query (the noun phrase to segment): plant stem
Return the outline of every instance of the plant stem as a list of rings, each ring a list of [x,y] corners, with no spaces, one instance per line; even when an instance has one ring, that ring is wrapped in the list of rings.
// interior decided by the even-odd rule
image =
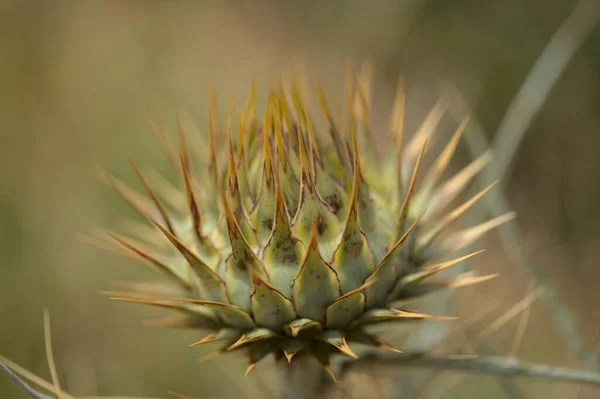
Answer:
[[[391,367],[417,367],[450,370],[457,370],[507,376],[515,376],[530,377],[555,381],[577,382],[583,384],[594,385],[600,387],[600,373],[583,370],[577,370],[549,365],[524,362],[514,358],[491,356],[485,356],[473,358],[465,358],[446,356],[429,355],[423,352],[392,356],[383,356],[377,352],[370,352],[356,360],[347,362],[342,366],[343,373],[353,369],[358,369],[375,365]]]

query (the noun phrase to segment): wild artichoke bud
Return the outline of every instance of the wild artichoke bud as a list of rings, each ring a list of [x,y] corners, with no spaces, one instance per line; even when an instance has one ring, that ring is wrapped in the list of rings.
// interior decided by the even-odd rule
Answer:
[[[427,142],[445,111],[442,105],[435,106],[411,141],[404,146],[404,89],[400,80],[390,123],[390,144],[384,154],[374,154],[369,118],[369,80],[363,75],[348,81],[345,115],[328,101],[319,84],[315,93],[326,123],[325,132],[316,127],[303,94],[295,82],[289,90],[283,83],[270,91],[262,121],[257,121],[254,85],[244,111],[230,109],[224,129],[220,128],[214,98],[209,112],[208,143],[192,145],[178,114],[180,150],[176,156],[167,134],[161,136],[170,157],[181,173],[181,192],[166,184],[152,188],[140,170],[135,166],[147,194],[146,198],[103,172],[102,177],[151,223],[144,228],[136,228],[137,239],[112,235],[114,239],[162,273],[167,281],[164,286],[132,283],[128,294],[111,295],[117,299],[173,309],[180,314],[154,323],[161,326],[198,329],[207,333],[196,345],[217,341],[224,343],[218,353],[246,350],[251,368],[269,353],[289,362],[302,355],[314,356],[328,371],[332,354],[356,356],[348,344],[356,343],[395,351],[366,329],[381,322],[401,322],[439,318],[431,315],[404,311],[400,307],[403,301],[443,289],[477,283],[493,276],[461,277],[449,281],[432,278],[439,272],[478,253],[452,259],[452,254],[469,244],[482,234],[510,217],[506,216],[448,235],[442,235],[489,187],[453,210],[446,209],[487,162],[490,155],[484,154],[443,184],[439,181],[467,124],[464,120],[427,172],[421,174],[419,167]]]

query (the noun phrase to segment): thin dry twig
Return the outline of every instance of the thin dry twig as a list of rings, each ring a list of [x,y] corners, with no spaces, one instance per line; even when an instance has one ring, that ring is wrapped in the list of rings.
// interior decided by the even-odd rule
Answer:
[[[48,364],[52,377],[52,383],[38,376],[0,354],[0,371],[4,372],[10,379],[32,399],[75,399],[76,398],[61,389],[58,380],[58,374],[55,366],[51,342],[50,318],[48,310],[44,309],[44,330],[46,353]],[[77,399],[160,399],[158,398],[123,396],[82,396]],[[48,391],[58,395],[56,397],[43,394],[34,389],[26,382],[21,377]]]
[[[53,399],[55,398],[41,393],[37,391],[32,388],[17,375],[7,366],[4,363],[0,362],[0,370],[6,374],[13,382],[13,383],[23,391],[32,399]]]
[[[20,374],[24,378],[49,391],[54,392],[54,387],[51,383],[32,373],[15,363],[0,355],[0,370],[9,376],[13,382],[33,399],[56,399],[55,397],[43,394],[30,387],[24,380],[19,377]],[[64,399],[161,399],[154,397],[143,397],[121,396],[82,396],[76,398],[63,391],[60,392]]]
[[[50,317],[48,309],[44,309],[43,319],[44,321],[44,326],[45,348],[49,370],[50,370],[51,377],[54,388],[54,392],[56,393],[58,399],[65,399],[62,393],[59,380],[53,353],[52,347],[51,330],[50,321]]]
[[[17,375],[21,377],[50,392],[54,393],[54,387],[51,383],[29,371],[23,367],[7,358],[1,355],[0,354],[0,363],[4,364],[8,368]],[[73,399],[75,398],[63,392],[64,399]],[[27,385],[24,381],[23,384]],[[53,399],[55,397],[50,397]]]

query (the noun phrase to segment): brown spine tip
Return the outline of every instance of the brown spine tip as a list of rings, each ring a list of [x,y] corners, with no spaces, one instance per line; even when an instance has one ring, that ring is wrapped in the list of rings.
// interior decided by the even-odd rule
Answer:
[[[192,268],[194,268],[194,264],[201,265],[204,271],[213,275],[216,279],[222,283],[221,279],[212,269],[178,238],[167,230],[154,220],[155,219],[149,218],[161,231],[165,236],[172,244],[186,259]]]
[[[272,155],[271,151],[270,142],[272,132],[273,118],[273,109],[272,107],[275,100],[273,92],[270,94],[267,105],[264,118],[263,129],[263,146],[264,166],[263,171],[266,183],[269,188],[272,182],[272,174],[273,170],[272,165]]]
[[[176,115],[177,125],[180,144],[180,148],[181,156],[184,160],[186,169],[189,171],[191,167],[191,163],[189,153],[185,136],[185,133],[182,119],[181,110],[177,108]]]
[[[238,230],[237,225],[237,221],[236,223],[235,217],[230,207],[225,194],[225,191],[219,183],[218,190],[220,195],[226,221],[228,231],[230,235],[237,235]]]
[[[339,106],[334,99],[334,105],[336,112],[337,119],[340,126],[341,137],[346,154],[349,161],[349,166],[353,169],[353,158],[351,146],[348,137],[348,135]]]
[[[308,257],[312,251],[318,251],[318,241],[319,227],[319,223],[320,215],[315,215],[312,222],[310,231],[309,240],[307,247],[306,257]]]
[[[310,118],[309,118],[305,108],[304,109],[304,123],[306,127],[308,134],[309,142],[309,146],[310,146],[313,159],[313,162],[318,162],[323,168],[323,161],[320,153],[318,144]]]
[[[310,165],[308,157],[306,152],[302,133],[302,129],[297,129],[298,147],[299,154],[300,158],[302,172],[302,185],[306,185],[308,190],[313,193],[313,182],[310,170]]]
[[[218,119],[217,100],[215,88],[211,88],[210,94],[209,117],[209,172],[213,179],[215,184],[219,184],[218,170],[216,150],[216,139],[218,128]]]
[[[283,112],[281,104],[281,99],[276,96],[273,104],[274,108],[274,127],[275,139],[277,151],[278,165],[279,163],[284,171],[285,171],[287,167],[287,160],[285,154],[283,138],[282,126]]]
[[[355,135],[353,130],[351,135],[352,139],[353,153],[354,164],[353,171],[352,190],[350,202],[348,206],[348,212],[345,223],[344,230],[344,235],[353,221],[358,224],[358,198],[360,183],[361,176],[360,175],[360,162],[359,158],[358,149]]]
[[[291,363],[291,361],[293,357],[297,352],[288,352],[288,351],[284,349],[283,352],[286,359],[288,363]]]
[[[358,190],[358,186],[360,183],[361,176],[360,165],[360,159],[355,130],[353,125],[351,125],[351,130],[350,128],[352,144],[353,158],[353,164],[354,168],[353,175],[353,186],[357,186],[356,190]],[[358,192],[355,194],[358,195]]]
[[[184,179],[184,184],[189,207],[192,218],[194,232],[197,238],[202,243],[205,239],[202,234],[202,230],[201,223],[202,223],[201,216],[196,199],[194,193],[191,181],[186,164],[185,159],[183,154],[181,154],[180,158],[182,174]]]
[[[423,216],[424,216],[424,212],[417,216],[411,225],[407,230],[393,245],[388,252],[384,258],[388,256],[406,241],[410,235],[419,223]]]
[[[352,350],[347,343],[344,337],[343,336],[341,342],[335,345],[334,346],[343,353],[353,358],[357,359],[359,356],[353,351]]]
[[[334,124],[333,119],[327,103],[324,90],[320,82],[317,82],[315,88],[318,101],[323,114],[327,122],[330,126]]]
[[[251,362],[247,367],[245,371],[244,377],[247,377],[250,373],[255,367],[257,363],[255,362]]]
[[[237,169],[234,155],[233,148],[231,133],[231,126],[230,117],[228,112],[227,132],[228,148],[228,168],[229,182],[228,182],[230,193],[233,197],[237,193],[239,188],[238,183]]]
[[[471,258],[486,251],[484,250],[479,250],[461,257],[444,262],[435,265],[427,266],[423,267],[423,272],[429,276],[437,273],[450,267],[463,261]],[[429,272],[432,274],[427,274]]]
[[[323,88],[318,81],[315,89],[319,104],[323,114],[327,122],[328,126],[329,133],[333,142],[336,152],[340,162],[343,166],[347,166],[347,156],[346,149],[343,136],[340,135],[340,133],[336,127],[332,114],[327,103],[326,97]]]
[[[244,157],[244,128],[242,120],[241,110],[238,103],[236,115],[237,127],[237,159],[238,163],[242,161]]]
[[[291,122],[290,117],[290,112],[287,103],[287,97],[283,77],[280,77],[278,86],[279,96],[279,105],[281,112],[282,117],[287,134],[291,134],[292,130]]]
[[[329,363],[327,364],[322,365],[323,369],[327,372],[336,384],[337,382],[337,380],[330,364]]]
[[[245,131],[249,131],[251,123],[255,121],[256,115],[256,79],[253,77],[252,81],[249,95],[247,101],[246,108],[243,120],[243,126]]]
[[[417,158],[405,197],[401,208],[396,227],[396,231],[392,237],[392,241],[394,241],[399,237],[404,226],[404,222],[409,210],[410,204],[410,200],[414,192],[415,188],[416,181],[418,173],[421,163],[427,144],[428,140],[425,139],[420,152]]]
[[[189,347],[193,347],[201,345],[208,343],[216,342],[224,339],[218,337],[218,332],[213,332],[206,336],[200,340],[193,343],[189,345]]]
[[[278,223],[280,223],[283,218],[285,224],[288,225],[288,229],[290,228],[289,225],[288,213],[286,204],[278,173],[274,173],[275,195],[275,211],[273,227],[273,231],[277,230]]]

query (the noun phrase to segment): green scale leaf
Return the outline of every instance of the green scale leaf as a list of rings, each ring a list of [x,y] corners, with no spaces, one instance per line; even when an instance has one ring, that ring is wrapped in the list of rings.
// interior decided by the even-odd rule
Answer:
[[[270,142],[271,138],[272,121],[271,112],[271,105],[273,101],[271,97],[267,107],[263,129],[263,157],[262,178],[260,182],[260,186],[255,208],[252,211],[251,216],[254,226],[257,231],[258,238],[260,243],[264,243],[269,238],[273,226],[275,210],[275,198],[273,164],[272,154]]]
[[[374,256],[369,247],[368,241],[362,230],[359,221],[359,187],[360,173],[358,155],[355,151],[355,162],[352,197],[344,229],[340,238],[340,241],[332,257],[331,262],[332,266],[337,272],[340,278],[341,290],[343,294],[351,291],[361,286],[363,282],[373,271],[375,264]]]
[[[220,302],[228,302],[225,286],[223,282],[218,275],[195,254],[180,241],[180,240],[159,224],[156,221],[152,220],[155,224],[185,258],[198,278],[198,284],[203,297],[208,300]]]
[[[327,253],[327,243],[338,232],[339,222],[333,211],[323,200],[318,193],[311,175],[309,163],[303,142],[302,135],[299,130],[298,135],[300,158],[302,168],[301,175],[300,199],[297,212],[292,223],[294,233],[303,240],[307,240],[311,230],[311,228],[316,216],[317,222],[317,230],[322,246],[322,250]]]
[[[250,301],[249,299],[253,289],[250,279],[250,272],[255,273],[263,278],[267,277],[264,268],[250,247],[241,231],[239,226],[233,214],[226,201],[225,194],[221,191],[225,213],[228,234],[232,253],[226,261],[226,282],[227,290],[231,303],[245,310],[249,310],[250,306]]]
[[[394,285],[400,272],[404,272],[401,263],[406,261],[399,256],[401,247],[408,238],[417,225],[420,219],[418,217],[406,232],[382,259],[376,267],[373,273],[365,281],[371,284],[365,289],[366,301],[366,308],[385,305],[387,296]]]
[[[277,105],[277,113],[274,121],[275,135],[277,151],[277,164],[275,168],[275,175],[280,178],[280,183],[288,209],[289,215],[293,216],[298,209],[300,192],[300,183],[298,180],[293,167],[294,163],[300,165],[296,158],[295,160],[294,152],[289,150],[289,145],[286,146],[283,139],[281,121],[286,120],[282,114],[281,98]],[[291,128],[288,127],[286,138],[287,140],[291,133]]]
[[[363,313],[365,304],[365,296],[363,292],[366,286],[362,286],[357,289],[349,292],[344,295],[331,304],[326,309],[326,320],[325,324],[327,328],[339,329],[343,329],[347,328],[349,324]]]
[[[292,282],[298,271],[298,266],[302,259],[302,245],[298,239],[293,236],[286,206],[281,187],[279,183],[279,179],[275,176],[276,206],[273,228],[270,238],[263,252],[263,264],[265,265],[269,278],[271,284],[284,295],[288,298],[292,298]]]
[[[325,315],[325,308],[340,296],[340,287],[337,273],[324,261],[319,252],[318,245],[317,220],[314,220],[309,243],[304,261],[294,281],[292,287],[294,304],[299,317],[306,318],[317,321],[323,322]]]
[[[253,274],[252,279],[254,290],[251,297],[251,307],[254,319],[258,325],[268,327],[274,330],[282,330],[284,325],[296,319],[296,314],[290,300],[272,286],[255,274]]]
[[[309,135],[309,140],[311,153],[311,157],[314,174],[314,182],[316,189],[320,196],[324,201],[332,210],[334,214],[338,215],[342,210],[347,201],[346,201],[344,188],[329,174],[325,168],[325,164],[320,152],[310,120],[307,117],[306,124]]]

